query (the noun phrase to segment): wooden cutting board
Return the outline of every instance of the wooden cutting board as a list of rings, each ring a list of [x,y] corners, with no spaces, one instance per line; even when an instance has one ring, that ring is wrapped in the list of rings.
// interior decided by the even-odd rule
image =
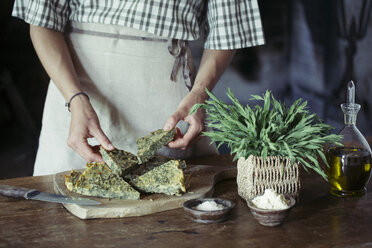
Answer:
[[[102,204],[95,206],[85,206],[73,204],[63,204],[66,209],[76,216],[82,219],[107,218],[119,218],[135,216],[141,216],[163,211],[170,210],[182,207],[184,202],[188,200],[193,199],[212,196],[215,184],[225,179],[236,178],[237,172],[236,166],[230,165],[226,166],[194,165],[186,169],[185,174],[190,174],[191,178],[190,185],[186,193],[181,196],[170,196],[162,194],[157,194],[141,195],[141,200],[129,200],[109,199],[83,196],[69,191],[67,189],[64,182],[64,175],[69,173],[68,171],[60,173],[54,175],[54,191],[60,194],[75,197],[88,198],[94,200],[100,201]]]

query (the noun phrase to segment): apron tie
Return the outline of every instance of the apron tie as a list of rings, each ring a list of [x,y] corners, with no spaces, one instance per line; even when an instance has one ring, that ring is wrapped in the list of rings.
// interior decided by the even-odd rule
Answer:
[[[193,85],[191,84],[193,84],[191,79],[192,73],[189,66],[189,58],[187,50],[187,41],[175,39],[169,39],[168,42],[168,50],[171,55],[176,58],[170,77],[172,81],[176,82],[176,76],[180,68],[182,67],[182,73],[185,85],[188,89],[190,91]]]

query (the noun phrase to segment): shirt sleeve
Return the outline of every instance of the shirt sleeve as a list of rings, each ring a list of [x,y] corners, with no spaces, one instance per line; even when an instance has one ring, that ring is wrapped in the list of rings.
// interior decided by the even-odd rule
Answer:
[[[206,14],[207,21],[206,26],[206,40],[204,46],[205,49],[224,50],[237,49],[261,45],[265,43],[261,19],[257,0],[209,0],[207,5]]]
[[[54,30],[63,32],[65,29],[70,16],[69,0],[16,0],[13,7],[12,16],[22,19],[26,22],[33,25],[49,28]]]

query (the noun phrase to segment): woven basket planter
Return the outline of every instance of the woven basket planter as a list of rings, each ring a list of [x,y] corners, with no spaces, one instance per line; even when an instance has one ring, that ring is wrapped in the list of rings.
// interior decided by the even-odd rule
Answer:
[[[237,165],[237,178],[238,194],[245,200],[251,199],[258,195],[262,195],[266,189],[272,188],[278,193],[293,196],[296,200],[298,198],[300,187],[299,172],[298,163],[291,163],[290,159],[285,157],[278,157],[270,156],[265,159],[252,155],[247,158],[249,159],[241,158],[239,159]]]

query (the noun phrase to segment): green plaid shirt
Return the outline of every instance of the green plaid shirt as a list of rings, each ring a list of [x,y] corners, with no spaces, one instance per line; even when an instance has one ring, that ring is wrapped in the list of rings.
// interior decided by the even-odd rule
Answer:
[[[28,23],[63,32],[70,21],[121,25],[145,31],[163,37],[184,40],[195,40],[199,38],[201,31],[205,34],[205,41],[204,48],[209,49],[237,49],[265,44],[257,0],[104,0],[92,0],[88,1],[70,0],[15,0],[12,15],[22,19]]]

